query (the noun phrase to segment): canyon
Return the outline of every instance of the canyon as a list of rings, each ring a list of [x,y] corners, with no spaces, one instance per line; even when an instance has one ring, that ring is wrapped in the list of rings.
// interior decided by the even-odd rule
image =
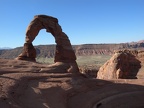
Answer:
[[[143,50],[144,48],[144,40],[140,40],[142,41],[134,42],[125,43],[111,44],[88,44],[76,45],[72,45],[74,51],[76,55],[76,56],[80,56],[95,55],[112,55],[114,51],[114,50],[127,49],[132,49]],[[55,49],[56,45],[37,45],[39,46],[34,46],[36,50],[37,56],[37,57],[52,58],[54,57],[55,53]],[[15,58],[22,52],[22,47],[16,47],[18,48],[10,49],[0,50],[0,58],[6,58],[10,59]]]

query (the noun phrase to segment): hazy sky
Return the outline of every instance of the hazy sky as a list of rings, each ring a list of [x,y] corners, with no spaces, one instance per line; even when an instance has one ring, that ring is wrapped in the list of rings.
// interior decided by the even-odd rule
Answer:
[[[13,48],[18,47],[23,45],[25,41],[25,35],[26,29],[29,24],[35,15],[42,14],[49,15],[58,18],[60,24],[63,30],[68,36],[72,44],[86,44],[93,43],[97,44],[102,43],[120,43],[136,41],[143,40],[144,38],[144,0],[0,0],[0,47],[9,47]],[[53,37],[50,33],[45,32],[45,30],[41,30],[36,38],[33,43],[34,45],[45,44],[55,44],[55,41]]]

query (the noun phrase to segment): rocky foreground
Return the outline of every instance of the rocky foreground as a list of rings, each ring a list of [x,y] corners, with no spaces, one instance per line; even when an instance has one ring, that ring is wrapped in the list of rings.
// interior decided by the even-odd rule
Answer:
[[[79,73],[69,73],[65,72],[59,68],[58,70],[56,67],[51,68],[47,64],[43,64],[32,62],[17,60],[0,59],[0,108],[144,108],[144,79],[122,79],[108,80],[92,79],[88,78],[83,75]]]

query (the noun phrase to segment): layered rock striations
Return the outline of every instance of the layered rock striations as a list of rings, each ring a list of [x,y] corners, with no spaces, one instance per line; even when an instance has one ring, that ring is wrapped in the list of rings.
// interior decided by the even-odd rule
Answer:
[[[139,50],[139,49],[143,50],[144,48],[144,42],[142,41],[140,42],[129,43],[117,44],[90,44],[76,45],[72,45],[72,47],[74,51],[76,56],[80,56],[95,55],[113,55],[114,50],[127,49],[135,49]],[[36,56],[39,57],[43,57],[54,58],[55,56],[55,49],[56,45],[37,45],[39,46],[34,46],[36,50]],[[22,48],[20,47],[18,47],[18,48],[6,50],[0,50],[0,58],[15,58],[22,52]]]

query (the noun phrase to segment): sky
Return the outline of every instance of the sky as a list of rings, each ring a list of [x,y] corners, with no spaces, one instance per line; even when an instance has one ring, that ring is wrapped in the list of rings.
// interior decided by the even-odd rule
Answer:
[[[116,43],[135,42],[140,40],[144,40],[144,0],[0,0],[0,47],[7,47],[14,48],[23,46],[25,42],[25,37],[26,29],[31,21],[32,21],[35,15],[42,14],[52,16],[58,19],[59,23],[63,30],[68,36],[72,45],[87,44],[95,44]],[[44,45],[55,44],[55,40],[51,33],[47,33],[45,29],[42,29],[37,36],[33,42],[33,45]]]

